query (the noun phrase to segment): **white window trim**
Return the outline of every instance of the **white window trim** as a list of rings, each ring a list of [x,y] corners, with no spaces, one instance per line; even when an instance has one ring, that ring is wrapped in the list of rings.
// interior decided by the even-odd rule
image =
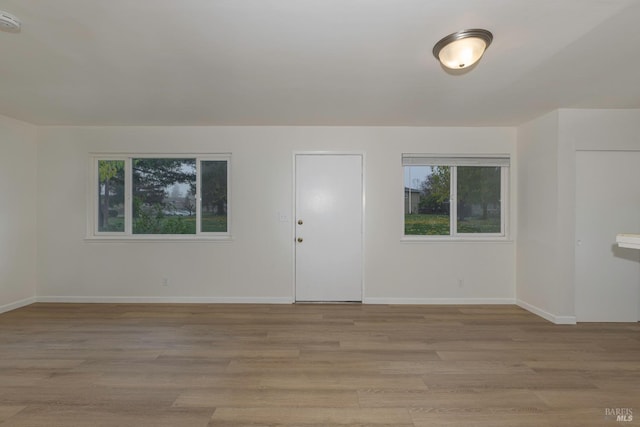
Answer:
[[[86,241],[131,242],[177,242],[181,241],[222,242],[234,241],[231,232],[232,226],[231,173],[231,153],[212,154],[190,153],[91,153],[87,194],[87,216]],[[133,234],[132,225],[132,162],[133,158],[173,158],[196,159],[196,234]],[[121,160],[125,162],[125,232],[98,232],[99,194],[97,190],[99,182],[98,171],[98,165],[100,160]],[[202,232],[200,222],[202,196],[200,192],[201,186],[200,166],[202,161],[227,161],[227,232]]]
[[[404,177],[404,166],[450,166],[450,172],[455,170],[456,172],[451,174],[450,181],[450,201],[456,201],[450,204],[450,235],[404,235],[405,225],[405,213],[402,209],[402,221],[401,242],[413,243],[454,242],[510,242],[509,223],[510,203],[509,199],[510,189],[510,155],[503,154],[485,155],[441,155],[419,154],[402,154],[402,173]],[[500,207],[501,213],[501,233],[457,233],[457,171],[457,166],[499,166],[501,171]],[[403,198],[402,202],[404,207],[404,190],[402,192]],[[403,177],[402,182],[403,190],[405,186]]]

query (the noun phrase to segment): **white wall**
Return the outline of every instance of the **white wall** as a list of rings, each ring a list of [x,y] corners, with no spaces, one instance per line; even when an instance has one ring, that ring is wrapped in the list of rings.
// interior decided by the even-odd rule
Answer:
[[[562,202],[559,198],[559,168],[558,137],[559,113],[555,111],[519,127],[518,132],[518,224],[516,296],[519,304],[554,322],[560,321],[557,316],[573,316],[573,306],[564,307],[560,296],[566,286],[562,282],[561,249],[557,241],[560,231],[558,211]]]
[[[293,153],[308,151],[352,151],[365,153],[366,208],[365,213],[365,302],[513,302],[515,295],[515,246],[514,242],[436,243],[401,243],[403,208],[401,153],[506,153],[515,157],[516,131],[512,128],[260,127],[43,127],[39,130],[38,151],[39,210],[38,215],[38,298],[44,300],[82,301],[132,300],[201,301],[244,301],[289,302],[293,297],[293,235],[291,222],[278,222],[278,211],[293,215]],[[196,242],[111,243],[85,241],[89,154],[93,152],[135,152],[146,153],[231,152],[233,241],[224,243]],[[511,230],[515,230],[515,201],[513,197]],[[517,168],[513,162],[512,178],[515,189]],[[162,287],[162,277],[169,277],[169,287]]]
[[[575,264],[576,184],[576,152],[580,150],[640,150],[640,110],[599,110],[563,109],[551,113],[518,127],[518,183],[518,227],[516,295],[521,305],[557,323],[575,323]],[[610,280],[616,280],[615,273]]]
[[[36,127],[0,115],[0,313],[33,302],[36,288],[36,190]]]
[[[559,109],[560,119],[560,139],[564,145],[573,146],[577,150],[640,150],[640,109]]]

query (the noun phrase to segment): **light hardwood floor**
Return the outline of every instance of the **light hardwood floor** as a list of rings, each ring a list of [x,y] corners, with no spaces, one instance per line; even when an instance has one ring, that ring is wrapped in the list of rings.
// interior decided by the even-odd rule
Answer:
[[[515,306],[265,305],[36,304],[0,315],[0,423],[4,426],[319,426],[600,426],[640,425],[640,324],[582,324],[575,326],[553,325]],[[632,422],[615,421],[615,408],[633,417]]]

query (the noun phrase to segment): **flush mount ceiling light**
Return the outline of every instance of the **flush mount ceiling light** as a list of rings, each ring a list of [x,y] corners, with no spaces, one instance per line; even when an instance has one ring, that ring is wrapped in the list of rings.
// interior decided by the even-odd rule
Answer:
[[[442,65],[450,69],[463,69],[471,66],[477,62],[491,43],[493,39],[492,33],[483,29],[469,29],[450,34],[436,43],[433,49],[434,56],[440,61]]]
[[[0,30],[10,32],[19,32],[21,27],[21,22],[14,16],[4,11],[0,11]]]

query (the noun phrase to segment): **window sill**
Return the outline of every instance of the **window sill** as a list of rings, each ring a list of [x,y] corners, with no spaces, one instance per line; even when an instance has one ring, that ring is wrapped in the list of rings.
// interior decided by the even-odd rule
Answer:
[[[401,243],[434,243],[438,244],[447,243],[491,243],[510,244],[514,242],[514,241],[503,236],[489,237],[490,236],[474,237],[455,237],[443,236],[439,237],[435,236],[403,236],[400,240]]]
[[[226,243],[231,242],[234,240],[233,236],[192,236],[188,237],[182,236],[120,236],[89,236],[84,239],[85,242],[92,243],[103,243],[107,242],[116,243],[147,243],[152,242],[156,243],[177,242],[181,243],[186,242],[213,243]]]

